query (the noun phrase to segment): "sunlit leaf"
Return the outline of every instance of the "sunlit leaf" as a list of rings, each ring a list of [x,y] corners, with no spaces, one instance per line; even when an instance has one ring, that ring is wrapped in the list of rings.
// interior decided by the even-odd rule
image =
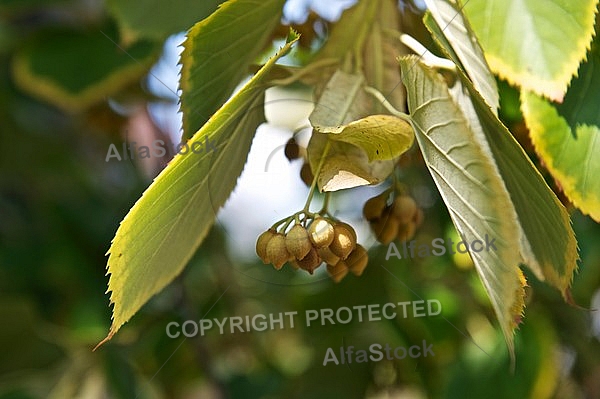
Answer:
[[[414,138],[414,134],[411,125],[407,122],[397,117],[389,115],[372,115],[352,122],[338,129],[323,132],[326,133],[332,133],[327,136],[332,140],[345,142],[359,147],[366,151],[369,161],[378,160],[390,160],[398,157],[412,146]]]
[[[475,87],[496,114],[499,106],[499,95],[495,79],[490,71],[482,50],[470,27],[466,22],[461,10],[446,0],[425,0],[429,13],[424,17],[425,24],[443,48],[458,66],[462,68],[472,81]],[[432,17],[435,21],[431,21]]]
[[[480,252],[470,251],[474,264],[490,298],[511,353],[513,349],[513,331],[521,314],[524,303],[519,266],[519,234],[515,213],[507,190],[489,151],[482,142],[480,132],[475,132],[450,94],[442,77],[421,63],[416,56],[401,58],[402,77],[408,93],[408,104],[417,140],[428,168],[449,211],[455,227],[466,242],[493,240],[495,249],[489,248]]]
[[[339,141],[334,141],[330,139],[331,134],[313,133],[307,149],[311,169],[315,172],[320,163],[327,143],[329,140],[329,149],[317,178],[318,187],[322,191],[334,191],[383,182],[393,171],[395,162],[391,160],[385,160],[369,162],[369,158],[365,150],[357,146]]]
[[[146,190],[121,223],[109,250],[108,271],[110,275],[108,290],[112,292],[110,299],[114,305],[112,326],[107,337],[102,343],[110,339],[151,297],[162,289],[180,273],[210,230],[218,210],[224,203],[235,186],[244,166],[256,128],[265,121],[264,108],[265,75],[281,55],[290,49],[295,38],[274,57],[233,97],[187,142],[190,149],[196,144],[205,150],[195,153],[178,154]],[[213,142],[214,149],[207,146],[207,142]]]
[[[221,5],[217,11],[191,28],[183,45],[184,49],[181,56],[182,68],[180,82],[184,137],[186,139],[192,136],[228,98],[244,76],[248,74],[248,68],[257,58],[280,19],[284,0],[231,0]]]
[[[464,72],[458,71],[459,80],[450,91],[469,123],[484,135],[479,138],[491,150],[500,173],[510,194],[519,221],[518,225],[521,237],[519,250],[523,261],[536,275],[541,280],[546,280],[561,291],[565,298],[576,266],[577,255],[575,239],[567,212],[520,146],[507,129],[490,110],[481,94]],[[426,23],[443,48],[455,59],[452,52],[435,22],[426,19]],[[530,202],[535,198],[536,206],[532,207]]]
[[[522,93],[522,108],[530,133],[531,138],[537,153],[570,200],[585,214],[600,222],[600,157],[600,128],[595,125],[578,125],[574,132],[564,118],[559,115],[555,107],[546,100],[531,93]]]
[[[484,50],[487,59],[493,71],[511,83],[536,93],[557,101],[562,100],[572,76],[576,73],[579,63],[585,56],[593,35],[597,0],[468,0],[464,6],[464,11]]]

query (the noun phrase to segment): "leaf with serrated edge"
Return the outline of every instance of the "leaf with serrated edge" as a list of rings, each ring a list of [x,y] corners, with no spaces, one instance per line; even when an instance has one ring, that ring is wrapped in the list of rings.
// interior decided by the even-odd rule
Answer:
[[[593,35],[597,0],[503,0],[499,1],[481,0],[470,0],[465,2],[464,11],[483,48],[491,69],[501,77],[513,84],[560,102],[572,77],[576,72],[579,64],[585,56]]]
[[[496,81],[489,68],[477,39],[463,16],[462,11],[446,0],[425,0],[429,13],[435,20],[439,31],[448,42],[440,43],[455,63],[461,67],[471,79],[476,88],[495,113],[497,112],[500,101]],[[426,26],[431,31],[433,27],[427,15],[424,20]]]
[[[471,79],[475,87],[496,114],[499,106],[499,95],[495,79],[488,67],[484,54],[475,36],[459,8],[445,0],[424,0],[429,11],[424,20],[425,24],[429,30],[436,29],[436,39],[446,39],[446,43],[440,43],[449,54],[455,63],[461,67]],[[437,26],[432,25],[429,16],[434,18]]]
[[[328,137],[332,140],[349,143],[361,148],[367,153],[369,161],[380,160],[390,160],[399,157],[412,146],[414,139],[414,134],[411,125],[406,121],[394,116],[388,115],[372,115],[352,122],[336,129],[326,129],[325,133],[331,133]]]
[[[131,1],[107,0],[107,9],[113,14],[118,23],[123,41],[127,43],[132,43],[141,38],[151,39],[157,41],[162,41],[170,35],[188,30],[196,22],[202,20],[214,12],[222,0],[207,0],[192,2],[185,0],[141,0]]]
[[[183,138],[186,139],[192,136],[227,99],[244,76],[248,74],[247,69],[259,54],[269,38],[272,31],[279,23],[284,0],[233,0],[220,5],[217,11],[195,25],[189,30],[180,61],[182,65],[180,82],[181,96],[181,110],[183,114]]]
[[[557,110],[546,100],[532,93],[522,93],[522,108],[534,147],[547,168],[558,182],[566,195],[583,213],[588,215],[596,221],[600,222],[600,168],[600,130],[599,126],[578,125],[574,136],[565,119],[558,115]]]
[[[495,239],[496,251],[470,251],[474,264],[490,298],[509,348],[510,354],[514,354],[513,333],[516,319],[523,310],[514,304],[522,304],[523,298],[519,298],[521,284],[519,270],[520,257],[515,248],[519,248],[518,231],[515,215],[508,192],[487,149],[483,148],[459,107],[454,102],[443,79],[435,72],[421,63],[417,57],[411,56],[400,59],[403,78],[408,94],[408,105],[417,140],[428,168],[449,211],[455,226],[463,239],[470,243],[476,240]]]
[[[523,150],[503,124],[490,111],[481,95],[464,73],[459,71],[460,81],[452,88],[451,93],[467,118],[469,123],[477,127],[476,131],[486,135],[480,136],[481,142],[491,151],[507,188],[510,194],[519,219],[520,247],[522,259],[540,280],[546,280],[559,289],[566,298],[566,292],[575,269],[577,256],[576,243],[567,212]],[[425,23],[443,49],[457,62],[449,46],[435,22],[425,17]],[[533,197],[539,203],[534,207],[530,206]]]
[[[108,271],[110,278],[107,292],[112,292],[110,299],[114,305],[112,325],[108,335],[99,345],[111,339],[123,324],[138,311],[140,307],[175,278],[180,273],[203,240],[214,222],[218,210],[227,199],[243,169],[256,128],[264,121],[264,92],[267,87],[264,82],[269,70],[283,53],[288,51],[297,38],[288,43],[233,97],[187,142],[190,148],[196,143],[203,145],[207,139],[217,144],[213,154],[204,151],[200,154],[178,154],[152,183],[122,221],[109,250]]]
[[[545,280],[558,289],[566,300],[570,301],[568,292],[574,273],[577,268],[577,244],[570,220],[568,212],[554,193],[548,186],[523,149],[508,130],[490,110],[467,78],[463,75],[461,80],[469,92],[475,114],[482,127],[510,196],[518,218],[519,234],[521,238],[520,251],[524,262],[536,275],[541,280]]]

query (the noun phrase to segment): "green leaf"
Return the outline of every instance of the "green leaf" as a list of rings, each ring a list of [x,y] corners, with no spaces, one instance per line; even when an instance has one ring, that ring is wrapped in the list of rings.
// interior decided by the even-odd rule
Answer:
[[[589,125],[600,126],[600,90],[597,89],[600,87],[600,36],[596,35],[586,61],[581,64],[576,78],[571,81],[563,102],[555,105],[558,112],[568,123],[571,129],[576,129],[578,125]]]
[[[350,74],[338,69],[327,83],[313,111],[309,117],[309,121],[314,128],[323,133],[336,131],[340,131],[343,126],[351,122],[368,115],[370,110],[371,103],[370,99],[364,89],[365,80],[363,76],[358,74]]]
[[[600,39],[596,38],[587,59],[580,67],[577,78],[573,79],[562,104],[552,104],[531,93],[522,93],[522,108],[536,152],[571,202],[583,212],[595,220],[600,222],[600,182],[596,177],[600,172],[600,159],[596,156],[600,151],[600,140],[598,140],[600,128],[600,94],[597,89],[600,84]]]
[[[284,0],[231,0],[221,5],[217,11],[207,18],[193,26],[188,33],[181,59],[182,68],[180,81],[181,97],[181,110],[183,114],[183,139],[191,137],[227,99],[241,80],[247,74],[248,67],[253,63],[264,47],[280,20]]]
[[[329,147],[317,178],[317,183],[320,190],[326,192],[352,188],[360,186],[382,183],[393,171],[395,162],[390,160],[379,161],[377,160],[370,162],[366,151],[358,146],[339,141],[330,140],[331,134],[324,134],[313,131],[307,150],[309,162],[312,170],[317,170],[327,146]]]
[[[46,31],[20,49],[14,58],[12,68],[15,81],[24,90],[33,95],[68,111],[80,111],[102,100],[142,77],[146,73],[156,58],[160,49],[156,44],[139,42],[123,51],[99,30],[84,32],[69,30]]]
[[[521,240],[520,250],[523,262],[527,264],[540,280],[546,280],[561,291],[565,299],[576,265],[577,254],[575,237],[571,228],[568,214],[556,196],[551,190],[523,150],[503,124],[498,119],[495,113],[490,112],[479,92],[471,81],[459,71],[460,80],[451,91],[471,125],[480,127],[485,135],[483,139],[489,146],[512,200],[518,217]],[[452,54],[433,20],[428,25],[432,32],[448,53]],[[536,207],[531,206],[532,197],[536,200]],[[465,85],[469,93],[463,93]]]
[[[369,115],[371,108],[372,102],[364,89],[364,77],[359,74],[351,74],[337,70],[327,83],[309,119],[315,130],[312,136],[307,150],[309,162],[312,170],[316,171],[324,156],[323,164],[317,177],[317,183],[320,191],[333,191],[371,184],[378,184],[391,174],[395,163],[390,160],[375,160],[370,163],[370,157],[363,148],[344,142],[345,140],[333,141],[336,134],[323,134],[317,132],[330,133],[340,133],[351,123]],[[359,131],[350,131],[357,141]],[[392,153],[390,146],[386,143],[387,153]],[[372,148],[363,138],[361,142]],[[359,124],[365,125],[364,121]]]
[[[371,0],[369,1],[358,1],[356,5],[344,11],[339,21],[335,23],[325,44],[316,55],[315,60],[320,61],[331,59],[337,60],[338,64],[342,64],[348,55],[359,58],[364,76],[368,85],[383,93],[395,109],[404,110],[405,104],[405,94],[398,85],[400,78],[400,72],[397,63],[397,57],[402,53],[400,40],[390,32],[396,32],[401,23],[397,5],[395,1],[389,0]],[[383,108],[375,112],[380,113]]]
[[[534,147],[546,167],[559,184],[569,199],[585,214],[600,222],[600,168],[600,128],[596,125],[579,124],[573,133],[566,120],[559,115],[556,108],[546,100],[532,93],[522,93],[522,108]]]
[[[386,115],[371,115],[364,118],[351,122],[335,131],[327,132],[332,133],[328,137],[332,140],[349,143],[361,148],[367,153],[369,161],[378,160],[390,160],[399,157],[412,146],[414,139],[414,134],[411,125],[406,121],[394,116]]]
[[[187,144],[191,149],[196,142],[203,146],[209,141],[215,146],[214,150],[195,153],[178,154],[146,190],[121,223],[109,250],[108,271],[110,278],[108,291],[112,291],[110,299],[114,304],[112,325],[108,335],[99,345],[107,341],[155,294],[161,290],[181,272],[209,231],[215,219],[217,211],[224,203],[233,189],[245,163],[256,128],[265,121],[263,102],[267,86],[265,81],[270,69],[298,38],[294,38],[292,42],[286,44],[280,52],[266,63],[261,70],[204,125]]]
[[[207,17],[216,10],[218,5],[224,0],[205,0],[192,2],[185,0],[140,0],[132,1],[108,0],[107,6],[119,24],[121,36],[126,43],[131,43],[143,38],[159,41],[163,40],[169,35],[188,30],[195,23]]]
[[[522,277],[519,267],[519,232],[510,197],[489,151],[481,140],[481,133],[471,126],[460,108],[454,101],[444,80],[431,69],[422,64],[415,56],[401,58],[403,81],[408,91],[408,105],[417,140],[428,168],[449,211],[455,226],[463,239],[469,242],[495,239],[496,251],[470,251],[474,264],[489,296],[510,350],[513,354],[513,331],[524,307]]]
[[[482,127],[510,196],[518,218],[520,242],[520,250],[523,261],[536,275],[541,280],[546,281],[558,289],[566,300],[570,301],[568,292],[577,264],[577,244],[568,212],[554,193],[548,186],[523,149],[508,130],[490,110],[467,78],[463,76],[461,80],[467,88],[471,98],[473,109]]]
[[[464,7],[465,13],[483,48],[487,59],[493,71],[503,78],[515,85],[557,101],[561,101],[569,83],[590,44],[593,35],[597,0],[468,0]]]
[[[475,87],[496,114],[499,106],[499,95],[495,79],[490,70],[482,50],[473,32],[462,14],[462,10],[445,0],[424,0],[429,11],[424,18],[424,23],[442,48],[447,54],[467,75],[472,81]]]

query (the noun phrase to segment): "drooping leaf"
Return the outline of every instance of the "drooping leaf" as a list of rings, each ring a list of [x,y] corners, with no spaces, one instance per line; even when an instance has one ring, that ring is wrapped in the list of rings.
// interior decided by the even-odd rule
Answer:
[[[189,149],[200,148],[199,153],[188,152],[176,156],[147,189],[121,223],[109,250],[108,271],[110,278],[108,290],[112,292],[110,299],[114,305],[112,326],[107,337],[101,344],[112,338],[122,325],[138,311],[140,307],[175,278],[183,269],[205,237],[214,222],[218,210],[227,199],[243,169],[256,128],[265,121],[263,108],[266,75],[280,56],[288,51],[297,38],[293,38],[279,53],[268,61],[263,68],[202,127],[187,144]]]
[[[118,21],[123,42],[130,43],[142,38],[160,41],[165,39],[169,35],[188,30],[193,24],[209,16],[224,0],[207,0],[190,2],[185,0],[144,0],[128,1],[108,0],[107,6]]]
[[[462,68],[471,80],[476,88],[496,114],[499,106],[499,95],[495,79],[488,67],[483,51],[460,9],[446,0],[424,0],[429,10],[424,19],[425,24],[441,46],[458,66]]]
[[[351,144],[361,148],[367,153],[369,161],[380,160],[390,160],[399,157],[413,145],[414,135],[412,128],[409,123],[397,117],[389,115],[371,115],[366,117],[352,122],[335,130],[330,130],[322,133],[332,133],[327,136],[332,140],[339,141]]]
[[[189,139],[227,99],[241,80],[247,73],[248,68],[260,53],[280,19],[284,0],[231,0],[221,5],[217,11],[191,28],[187,35],[180,61],[182,65],[180,84],[181,94],[181,110],[183,114],[183,139]]]
[[[339,141],[330,140],[331,134],[323,134],[315,131],[312,135],[307,151],[311,169],[315,172],[322,159],[327,143],[329,143],[329,147],[317,178],[317,184],[320,190],[325,192],[334,191],[383,182],[393,171],[395,162],[390,160],[375,160],[370,162],[366,151],[358,146]]]
[[[337,70],[326,84],[320,97],[309,119],[316,132],[311,137],[307,151],[311,168],[315,174],[323,158],[323,164],[317,176],[318,187],[322,191],[333,191],[382,182],[393,170],[394,162],[390,160],[375,160],[369,163],[369,156],[363,148],[341,141],[332,141],[327,144],[335,132],[341,132],[350,123],[365,117],[370,113],[371,101],[364,89],[364,76],[356,74],[351,74]],[[332,133],[332,134],[322,134],[317,132]],[[327,145],[329,149],[325,152]]]
[[[558,289],[567,300],[568,290],[577,266],[577,244],[568,213],[560,201],[544,180],[525,152],[508,130],[490,110],[466,77],[462,76],[461,80],[468,89],[475,114],[480,122],[510,196],[518,218],[520,241],[520,251],[524,262],[536,275],[540,280],[544,280]]]
[[[358,74],[351,74],[337,70],[327,83],[313,111],[309,117],[310,124],[320,132],[332,132],[340,129],[345,125],[369,114],[371,103],[370,99],[364,90],[365,81],[363,76]]]
[[[569,127],[566,120],[559,115],[555,107],[546,100],[532,93],[522,93],[522,107],[525,118],[535,150],[569,199],[585,214],[600,222],[600,161],[600,128],[596,125],[579,124],[574,131]]]
[[[68,111],[80,111],[102,100],[142,77],[154,62],[160,49],[157,45],[147,42],[139,42],[123,51],[103,31],[93,30],[86,32],[70,30],[48,31],[34,39],[19,50],[14,59],[12,67],[15,80],[22,89],[35,96]]]
[[[464,3],[464,11],[484,50],[487,59],[493,71],[511,83],[556,101],[561,101],[571,78],[575,73],[589,46],[593,35],[597,0],[470,0]]]
[[[320,50],[316,56],[316,60],[327,59],[331,58],[341,60],[345,57],[347,53],[354,51],[357,45],[357,38],[366,38],[376,17],[378,7],[381,0],[373,0],[371,1],[359,1],[351,8],[345,10],[341,17],[333,27],[325,45]]]
[[[351,8],[345,10],[340,19],[333,27],[326,43],[316,56],[314,61],[321,61],[329,59],[337,60],[341,65],[348,55],[359,58],[366,83],[383,93],[388,100],[396,109],[403,110],[405,106],[405,93],[400,83],[400,75],[397,63],[397,57],[402,54],[399,40],[389,33],[399,31],[398,10],[396,2],[392,0],[371,0],[369,1],[359,1]],[[382,109],[376,109],[376,113],[381,113]],[[381,107],[377,103],[374,107]]]
[[[495,251],[490,245],[487,251],[469,251],[475,266],[488,294],[511,352],[513,352],[513,331],[524,307],[521,277],[519,267],[520,257],[515,248],[519,247],[519,232],[510,197],[489,150],[481,141],[481,132],[475,132],[452,97],[444,80],[431,69],[420,62],[415,56],[402,58],[400,62],[403,74],[403,81],[408,91],[408,105],[416,137],[429,170],[447,207],[457,230],[466,242],[494,240]]]
[[[565,298],[575,269],[577,257],[575,236],[571,228],[568,214],[556,196],[547,185],[543,178],[511,134],[486,105],[481,95],[463,71],[459,71],[459,80],[451,92],[470,124],[477,127],[484,134],[481,138],[482,142],[487,142],[510,195],[519,220],[518,226],[521,238],[520,252],[524,263],[533,271],[540,280],[546,280],[561,291]],[[434,21],[429,21],[428,26],[444,50],[454,58],[448,44],[444,39]],[[536,207],[530,204],[535,197]]]
[[[401,30],[399,20],[398,6],[396,1],[390,0],[383,0],[377,7],[377,12],[363,47],[363,57],[362,61],[364,74],[367,84],[381,92],[395,109],[405,111],[406,96],[403,86],[400,84],[401,80],[400,69],[397,62],[398,57],[406,54],[401,47],[401,43],[398,37],[394,37],[390,32]],[[376,104],[375,113],[380,113],[385,110],[380,104]]]

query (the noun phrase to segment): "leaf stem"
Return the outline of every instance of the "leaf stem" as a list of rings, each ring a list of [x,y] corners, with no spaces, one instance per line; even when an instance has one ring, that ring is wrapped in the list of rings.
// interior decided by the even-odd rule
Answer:
[[[384,95],[375,88],[369,86],[365,86],[364,89],[367,93],[371,94],[376,99],[393,115],[404,120],[409,123],[411,123],[411,117],[407,114],[397,110],[396,108],[392,106],[390,102],[386,99]]]

